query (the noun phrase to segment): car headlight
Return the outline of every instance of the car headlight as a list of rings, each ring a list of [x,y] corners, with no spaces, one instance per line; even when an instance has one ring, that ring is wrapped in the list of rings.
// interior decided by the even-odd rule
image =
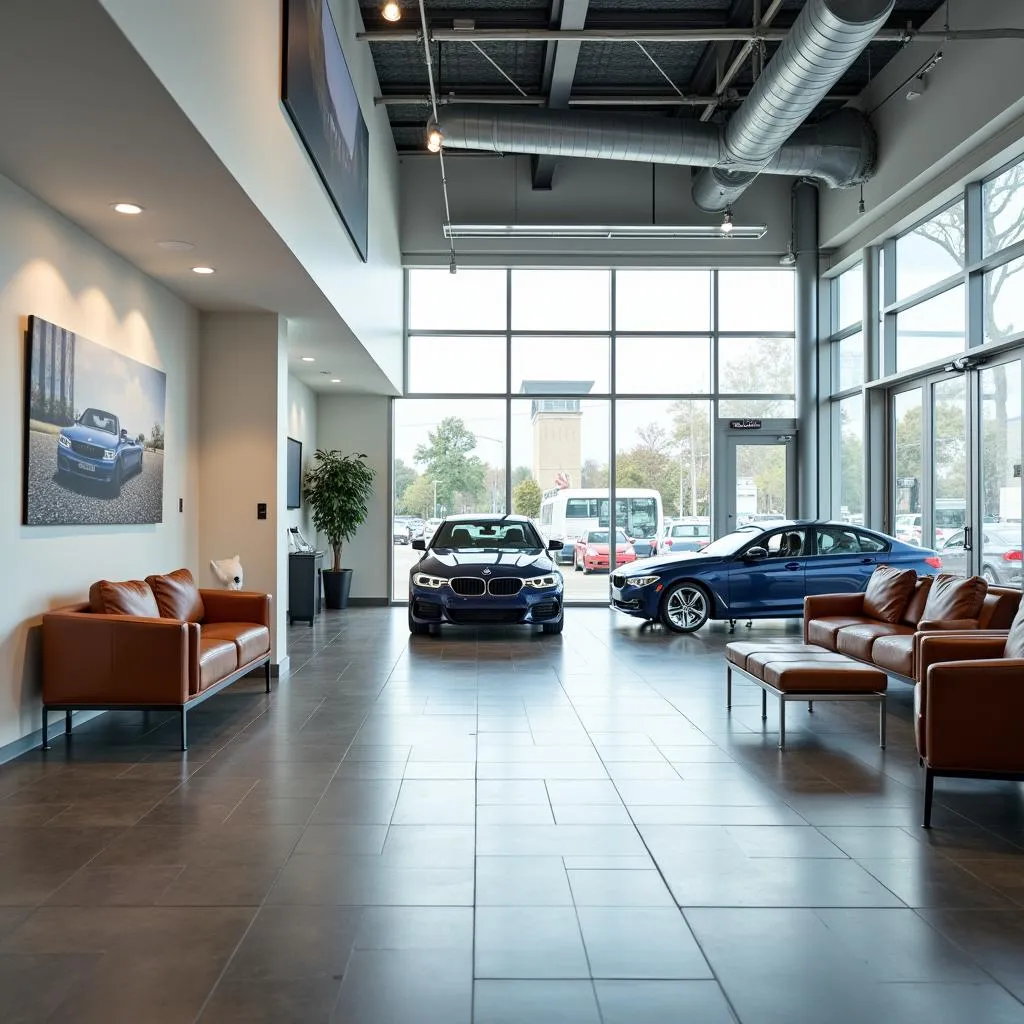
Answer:
[[[104,461],[114,461],[116,457],[116,452],[108,449],[104,450],[103,457]]]
[[[440,589],[449,583],[447,579],[430,575],[423,573],[416,573],[413,577],[413,585],[429,589]]]
[[[70,439],[63,434],[58,434],[58,442],[59,446],[70,449],[71,447],[71,443]]]
[[[563,578],[560,573],[551,573],[540,576],[530,577],[524,579],[524,586],[530,587],[536,589],[545,589],[557,586],[561,584]]]
[[[652,574],[647,576],[625,577],[625,583],[637,587],[645,587],[660,582],[660,577]]]

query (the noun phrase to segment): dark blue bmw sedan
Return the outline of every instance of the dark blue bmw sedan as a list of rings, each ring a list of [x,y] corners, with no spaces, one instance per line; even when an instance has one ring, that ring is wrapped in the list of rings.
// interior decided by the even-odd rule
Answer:
[[[669,630],[680,633],[694,632],[710,620],[801,617],[804,596],[862,591],[877,564],[885,564],[914,569],[920,575],[935,574],[943,565],[935,551],[913,546],[874,531],[844,523],[795,521],[746,526],[709,544],[698,553],[670,556],[631,564],[615,571],[611,578],[611,606],[618,611],[647,620],[662,622]]]
[[[422,538],[412,540],[412,548],[425,552],[410,572],[408,620],[410,632],[419,635],[442,623],[465,625],[500,624],[541,624],[544,633],[559,634],[563,627],[563,579],[548,552],[563,547],[560,539],[547,546],[529,519],[511,514],[450,516],[437,527],[428,544]]]

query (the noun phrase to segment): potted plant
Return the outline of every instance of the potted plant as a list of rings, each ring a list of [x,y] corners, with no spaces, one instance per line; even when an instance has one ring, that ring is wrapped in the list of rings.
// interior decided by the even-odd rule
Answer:
[[[322,571],[326,608],[337,609],[346,607],[351,586],[352,569],[342,569],[341,560],[343,543],[350,540],[366,518],[376,472],[365,461],[367,457],[363,452],[343,455],[339,451],[318,449],[315,454],[315,465],[307,472],[305,496],[311,508],[314,527],[326,537],[333,554],[332,569]]]

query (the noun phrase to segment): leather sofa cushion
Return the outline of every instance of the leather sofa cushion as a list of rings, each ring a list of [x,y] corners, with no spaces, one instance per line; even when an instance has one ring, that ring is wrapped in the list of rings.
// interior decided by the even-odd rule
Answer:
[[[876,568],[869,579],[865,592],[863,608],[865,616],[884,622],[896,624],[902,618],[914,592],[917,576],[913,569],[900,570],[890,566],[883,565]]]
[[[237,622],[226,622],[222,623],[206,624],[202,626],[202,638],[208,639],[226,640],[233,643],[237,650],[239,668],[240,667],[269,653],[270,647],[270,633],[267,627],[257,624]]]
[[[780,651],[764,651],[750,655],[747,660],[746,671],[755,678],[764,679],[764,670],[767,665],[778,665],[798,662],[805,663],[810,662],[830,664],[841,663],[845,660],[842,655],[819,648],[817,652],[799,651],[792,652]]]
[[[881,622],[848,626],[839,631],[837,638],[837,645],[839,652],[868,662],[872,661],[872,649],[875,642],[879,637],[898,635],[906,635],[912,638],[915,630],[911,627]]]
[[[202,634],[199,644],[200,692],[228,676],[238,668],[238,659],[236,645],[229,640],[209,638]]]
[[[1004,657],[1016,659],[1024,659],[1024,602],[1022,602],[1010,628],[1004,650]]]
[[[101,580],[91,586],[89,594],[90,611],[95,614],[112,614],[156,618],[160,618],[160,611],[151,587],[147,582],[139,580],[116,582]]]
[[[908,678],[914,678],[914,666],[913,662],[914,644],[914,636],[902,634],[877,637],[871,649],[871,659],[874,664],[881,669],[901,675]]]
[[[820,652],[821,648],[811,645],[807,645],[796,641],[774,640],[769,639],[761,641],[737,641],[729,642],[726,646],[726,660],[741,668],[745,668],[749,655],[769,651],[774,651],[790,653],[797,651],[811,653]]]
[[[904,625],[916,627],[922,618],[935,576],[926,576],[918,578],[914,591],[900,621]]]
[[[884,672],[849,660],[841,662],[792,662],[767,664],[764,669],[764,681],[782,691],[790,693],[812,692],[845,693],[884,692],[887,687],[887,678]]]
[[[963,578],[948,574],[940,574],[934,579],[921,619],[931,621],[977,619],[981,610],[988,588],[987,580],[978,576]]]
[[[813,644],[833,651],[837,650],[837,635],[840,629],[859,624],[869,624],[873,621],[860,616],[828,616],[810,620],[807,626],[808,639]]]
[[[188,569],[180,569],[168,574],[149,576],[146,580],[154,593],[161,617],[191,622],[201,622],[205,612],[201,596],[191,573]]]
[[[1009,629],[1022,603],[1020,591],[1013,591],[1006,588],[989,588],[984,600],[981,612],[978,617],[980,629],[995,630]]]

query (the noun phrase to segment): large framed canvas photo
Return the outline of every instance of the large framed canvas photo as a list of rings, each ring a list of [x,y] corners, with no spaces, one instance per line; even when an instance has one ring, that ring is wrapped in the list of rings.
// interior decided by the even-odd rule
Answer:
[[[283,0],[283,44],[282,99],[291,119],[363,261],[367,260],[368,230],[369,136],[349,70],[334,23],[328,0]]]
[[[27,332],[23,494],[23,524],[28,525],[96,525],[149,524],[162,522],[166,377],[163,372],[32,315]]]

